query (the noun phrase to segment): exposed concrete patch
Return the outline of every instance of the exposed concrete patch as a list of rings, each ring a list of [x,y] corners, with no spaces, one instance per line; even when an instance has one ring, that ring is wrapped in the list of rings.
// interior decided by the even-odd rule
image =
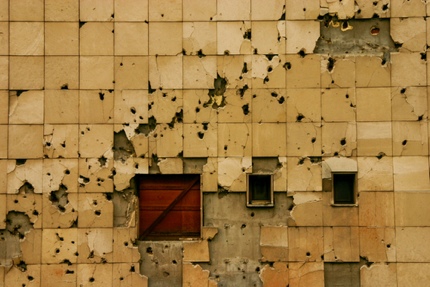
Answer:
[[[250,173],[252,170],[252,158],[248,157],[238,158],[229,157],[227,158],[222,158],[218,159],[218,185],[227,190],[234,191],[246,191],[246,173]]]
[[[21,252],[19,239],[18,236],[14,236],[9,230],[0,230],[0,266],[9,267],[13,266],[13,261],[21,256]]]
[[[134,148],[132,144],[128,139],[123,129],[122,131],[116,132],[114,134],[114,145],[113,149],[114,155],[114,160],[119,160],[123,162],[125,162],[127,159],[135,154]]]
[[[11,234],[16,235],[21,239],[25,237],[25,234],[29,232],[33,228],[33,224],[30,220],[29,216],[23,212],[11,211],[9,211],[6,217],[6,224],[7,222],[6,228]]]
[[[130,188],[125,189],[120,192],[114,191],[112,199],[114,207],[114,227],[129,227],[135,223],[136,209],[137,209],[138,199],[136,195],[135,186],[135,181],[131,179],[130,184]]]

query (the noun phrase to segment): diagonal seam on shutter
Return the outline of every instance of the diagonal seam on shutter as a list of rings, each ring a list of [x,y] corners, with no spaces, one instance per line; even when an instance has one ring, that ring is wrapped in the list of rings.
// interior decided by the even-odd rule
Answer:
[[[163,212],[163,213],[159,215],[156,219],[145,231],[141,236],[141,240],[142,240],[151,233],[154,228],[161,222],[174,207],[181,199],[185,197],[185,196],[198,181],[199,179],[197,176],[196,178],[192,180],[191,184],[184,189],[170,204]]]

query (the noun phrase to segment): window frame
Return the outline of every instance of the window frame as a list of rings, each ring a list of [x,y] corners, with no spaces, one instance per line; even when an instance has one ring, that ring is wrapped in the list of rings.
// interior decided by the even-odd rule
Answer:
[[[252,174],[247,174],[247,181],[246,188],[247,186],[246,195],[246,206],[249,207],[257,207],[261,208],[268,207],[266,208],[274,207],[274,178],[272,173],[250,173]],[[250,184],[251,184],[251,179],[249,179],[253,177],[269,177],[270,179],[270,184],[269,199],[265,200],[258,200],[252,199],[252,192]]]
[[[345,171],[343,172],[332,172],[331,175],[331,182],[332,180],[331,187],[332,185],[331,192],[331,205],[334,206],[338,206],[343,207],[341,206],[347,207],[351,207],[358,206],[357,189],[357,172],[351,171]],[[352,175],[354,176],[353,189],[352,194],[353,202],[351,203],[339,202],[335,202],[335,175]]]

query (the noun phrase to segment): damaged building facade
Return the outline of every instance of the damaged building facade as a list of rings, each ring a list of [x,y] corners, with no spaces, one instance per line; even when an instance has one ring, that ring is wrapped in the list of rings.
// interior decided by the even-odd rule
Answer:
[[[200,287],[255,286],[275,287],[340,286],[427,286],[430,279],[430,187],[429,170],[428,79],[427,52],[430,41],[430,5],[421,0],[33,0],[0,0],[0,287],[152,286],[196,286]]]

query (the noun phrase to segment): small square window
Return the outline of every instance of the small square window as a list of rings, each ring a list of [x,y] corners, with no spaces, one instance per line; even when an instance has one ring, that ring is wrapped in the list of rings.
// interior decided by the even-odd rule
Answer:
[[[247,182],[247,207],[271,207],[274,205],[273,196],[273,179],[272,175],[268,174],[249,174]]]
[[[356,173],[332,173],[333,199],[333,205],[356,205]]]

